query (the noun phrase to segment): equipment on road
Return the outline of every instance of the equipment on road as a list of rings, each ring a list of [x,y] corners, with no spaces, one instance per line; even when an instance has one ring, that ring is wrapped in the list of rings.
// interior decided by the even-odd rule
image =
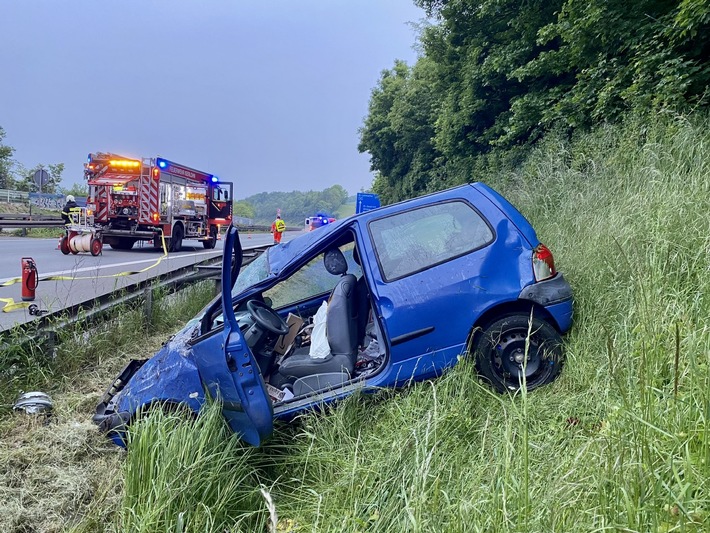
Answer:
[[[45,314],[49,312],[46,310],[41,309],[35,304],[30,304],[28,310],[29,314],[35,316],[41,316]]]
[[[152,158],[133,159],[114,154],[97,152],[89,154],[88,161],[85,165],[85,174],[89,187],[87,210],[104,243],[115,249],[130,250],[137,240],[153,241],[155,247],[160,249],[163,235],[167,242],[169,251],[180,251],[183,239],[196,239],[201,241],[206,249],[214,248],[222,225],[228,225],[232,218],[232,183],[221,183],[218,177],[158,157]]]
[[[22,287],[21,292],[23,301],[33,301],[35,298],[35,291],[39,282],[39,277],[35,262],[32,258],[26,257],[21,258],[22,274]]]
[[[69,215],[70,222],[66,227],[65,235],[60,239],[59,248],[65,256],[70,253],[75,254],[81,252],[90,252],[92,256],[97,256],[102,252],[103,244],[103,235],[101,227],[94,225],[89,209],[76,207]]]

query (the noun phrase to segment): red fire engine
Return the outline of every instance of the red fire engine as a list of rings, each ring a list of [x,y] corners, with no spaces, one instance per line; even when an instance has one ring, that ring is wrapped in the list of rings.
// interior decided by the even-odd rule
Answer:
[[[221,183],[217,177],[158,157],[154,158],[131,159],[114,154],[97,152],[89,154],[84,173],[89,185],[89,196],[87,202],[87,213],[93,213],[93,224],[99,229],[104,243],[115,249],[131,249],[137,240],[153,240],[154,247],[162,248],[161,233],[165,237],[169,252],[181,250],[183,239],[194,239],[202,241],[204,248],[211,249],[215,246],[220,226],[230,224],[232,216],[232,183]]]

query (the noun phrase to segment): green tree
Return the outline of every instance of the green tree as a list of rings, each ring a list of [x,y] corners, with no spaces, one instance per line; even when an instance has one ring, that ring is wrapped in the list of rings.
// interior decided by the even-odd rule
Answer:
[[[0,126],[0,189],[13,189],[15,185],[15,181],[12,175],[13,162],[12,157],[14,153],[14,149],[11,147],[3,144],[4,137],[6,136],[4,129]]]
[[[74,183],[70,188],[66,188],[61,186],[57,187],[57,192],[58,192],[64,195],[69,195],[69,194],[80,197],[88,197],[89,190],[88,185],[84,184]]]
[[[24,169],[20,170],[22,179],[16,183],[18,190],[30,192],[35,192],[39,191],[39,187],[34,183],[34,175],[37,170],[46,170],[49,175],[49,179],[47,183],[42,186],[42,192],[51,194],[56,193],[62,178],[61,177],[64,170],[64,163],[48,164],[45,169],[45,164],[39,164],[29,170]]]
[[[436,116],[440,99],[438,94],[439,86],[435,65],[427,59],[420,59],[412,69],[405,62],[397,61],[392,69],[383,71],[378,85],[372,92],[368,114],[360,131],[359,151],[370,153],[370,169],[376,173],[372,189],[379,194],[383,203],[389,203],[405,197],[415,196],[426,191],[438,177],[437,160],[440,154],[433,144]]]
[[[248,202],[244,200],[238,200],[233,205],[233,212],[235,216],[246,218],[253,219],[255,218],[255,214],[254,207]]]

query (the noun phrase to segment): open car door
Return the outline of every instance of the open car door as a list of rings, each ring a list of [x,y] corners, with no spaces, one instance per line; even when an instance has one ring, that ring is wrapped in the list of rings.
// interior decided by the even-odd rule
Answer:
[[[223,403],[223,415],[234,432],[240,434],[243,439],[251,445],[257,446],[273,432],[273,407],[259,368],[239,329],[232,303],[232,289],[242,263],[242,250],[237,229],[231,224],[227,232],[223,253],[221,294],[224,323],[224,329],[222,333],[222,343],[226,363],[233,383],[224,383],[226,390],[214,391],[220,393]],[[236,389],[237,400],[233,395]]]

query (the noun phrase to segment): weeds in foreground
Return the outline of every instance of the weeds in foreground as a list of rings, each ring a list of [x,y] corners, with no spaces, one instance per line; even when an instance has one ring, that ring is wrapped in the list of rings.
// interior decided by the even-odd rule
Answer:
[[[290,427],[279,426],[273,439],[257,450],[243,449],[222,433],[223,427],[169,425],[146,429],[146,444],[136,456],[126,460],[126,488],[120,509],[103,528],[86,513],[82,531],[120,530],[130,524],[150,532],[199,524],[202,530],[267,528],[267,502],[257,492],[265,486],[280,531],[583,532],[593,531],[698,532],[710,530],[710,313],[710,180],[710,129],[702,118],[696,123],[676,119],[655,124],[627,124],[568,142],[550,137],[516,174],[486,180],[510,199],[533,223],[575,291],[575,324],[567,339],[565,367],[558,381],[529,395],[497,395],[478,381],[473,365],[465,360],[443,378],[407,389],[348,399],[325,414],[305,416]],[[98,516],[116,502],[94,494],[92,502]],[[194,481],[201,491],[183,487],[184,478]],[[228,458],[213,451],[220,447],[231,450]],[[182,439],[192,450],[176,449]],[[150,469],[150,475],[138,476],[141,468]],[[179,494],[167,490],[172,482]]]

